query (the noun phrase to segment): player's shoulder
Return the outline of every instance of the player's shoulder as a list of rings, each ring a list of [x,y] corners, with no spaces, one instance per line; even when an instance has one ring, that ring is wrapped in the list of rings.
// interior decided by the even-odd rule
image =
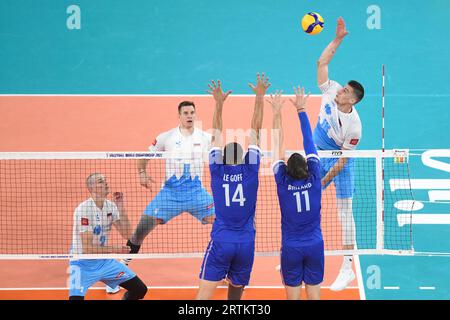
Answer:
[[[117,209],[117,207],[115,203],[113,201],[109,200],[105,200],[104,202],[104,206],[105,208],[110,210],[115,209]]]
[[[194,132],[195,134],[203,139],[207,140],[211,140],[212,136],[211,134],[198,128],[195,128]]]
[[[177,133],[179,129],[180,128],[177,127],[170,129],[166,131],[160,133],[158,136],[159,139],[171,136]]]
[[[355,129],[361,129],[362,127],[362,123],[356,108],[354,106],[353,109],[351,113],[351,117],[352,125]]]
[[[75,208],[75,212],[80,213],[82,213],[89,212],[95,204],[91,198],[88,199],[82,202]]]

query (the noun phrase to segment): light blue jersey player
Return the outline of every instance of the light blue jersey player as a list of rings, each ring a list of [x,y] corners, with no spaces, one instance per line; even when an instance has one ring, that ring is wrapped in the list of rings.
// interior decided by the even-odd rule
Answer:
[[[216,209],[216,218],[211,233],[211,239],[205,253],[200,272],[200,284],[197,299],[202,300],[211,299],[217,286],[222,280],[227,279],[229,284],[228,295],[228,300],[240,300],[245,287],[249,282],[254,259],[255,241],[255,228],[254,221],[259,181],[258,177],[261,155],[259,147],[259,132],[262,126],[264,99],[264,94],[270,85],[267,78],[258,74],[256,86],[250,85],[256,95],[255,107],[252,122],[248,152],[243,158],[243,148],[237,143],[228,143],[222,152],[221,134],[222,130],[222,111],[223,103],[230,92],[222,93],[220,81],[217,86],[214,81],[209,86],[216,102],[216,107],[213,119],[213,127],[214,131],[213,146],[209,154],[211,181],[211,186]]]
[[[131,247],[130,253],[138,253],[143,242],[147,236],[157,225],[166,223],[186,211],[203,224],[212,224],[215,219],[213,198],[202,185],[203,163],[203,156],[209,149],[211,142],[211,135],[195,127],[194,122],[196,118],[195,104],[191,101],[183,101],[178,106],[178,111],[180,122],[179,126],[161,134],[156,138],[149,150],[156,152],[167,152],[168,157],[165,161],[165,181],[163,187],[146,207],[138,225],[126,245]],[[148,160],[142,158],[138,163],[140,183],[143,187],[151,189],[153,180],[147,173],[146,169]],[[132,259],[125,259],[123,263],[128,264]]]
[[[356,81],[351,80],[343,87],[336,82],[329,79],[328,72],[328,66],[336,51],[347,33],[343,19],[339,18],[337,25],[336,37],[324,50],[318,62],[318,85],[322,93],[322,99],[318,122],[313,135],[313,140],[319,150],[354,150],[361,140],[362,132],[362,125],[356,109],[354,105],[360,102],[364,96],[364,87]],[[352,202],[354,191],[354,164],[353,159],[343,158],[321,158],[322,184],[326,188],[332,181],[336,189],[336,201],[338,214],[342,227],[342,238],[343,250],[355,250],[356,238],[356,233],[352,207]],[[344,290],[356,277],[352,269],[352,255],[345,255],[339,274],[330,289],[334,291]]]
[[[283,132],[281,114],[281,108],[283,104],[280,93],[276,93],[270,100],[273,110],[273,129],[276,134],[273,146],[274,154],[273,168],[281,212],[282,222],[281,275],[285,287],[288,300],[300,299],[301,283],[305,283],[308,299],[320,300],[320,285],[323,280],[324,272],[324,245],[320,223],[321,219],[321,199],[322,191],[320,171],[320,161],[312,139],[312,133],[306,110],[306,102],[308,97],[304,97],[304,90],[298,87],[295,91],[296,98],[292,102],[296,108],[300,121],[306,158],[297,153],[292,154],[286,163],[282,160],[284,152],[283,147]]]
[[[101,174],[93,173],[87,178],[86,184],[92,197],[81,203],[75,210],[73,224],[73,237],[71,249],[71,254],[77,255],[86,254],[124,254],[129,253],[130,247],[112,246],[108,244],[109,234],[113,225],[126,240],[129,236],[130,224],[125,210],[123,194],[115,192],[113,202],[106,199],[109,192],[109,187],[105,177]],[[70,260],[69,300],[83,300],[88,289],[97,282],[101,281],[111,287],[120,286],[128,290],[124,296],[124,300],[133,300],[142,299],[147,291],[146,285],[128,267],[113,259],[74,259]]]

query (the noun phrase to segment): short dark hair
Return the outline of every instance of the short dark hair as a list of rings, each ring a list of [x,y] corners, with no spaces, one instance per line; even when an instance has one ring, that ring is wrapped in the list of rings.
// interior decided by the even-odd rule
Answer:
[[[223,160],[223,164],[228,165],[232,165],[241,163],[243,158],[243,150],[242,146],[238,143],[234,142],[230,143],[228,143],[224,148]]]
[[[287,162],[287,174],[291,177],[296,180],[299,180],[308,178],[309,174],[308,172],[307,163],[304,157],[298,153],[293,153],[289,158]]]
[[[195,106],[194,102],[190,101],[182,101],[178,106],[178,113],[181,113],[181,108],[187,106],[193,106],[195,111]]]
[[[350,80],[348,83],[349,86],[353,88],[354,93],[357,100],[356,104],[357,103],[358,103],[363,99],[364,95],[364,87],[358,82],[354,80]]]

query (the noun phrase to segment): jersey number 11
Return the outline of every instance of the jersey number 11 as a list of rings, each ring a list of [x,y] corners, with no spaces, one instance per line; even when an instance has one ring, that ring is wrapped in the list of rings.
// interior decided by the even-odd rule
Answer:
[[[238,184],[236,189],[231,200],[231,202],[235,202],[239,203],[241,207],[243,207],[246,200],[244,197],[242,184]],[[225,190],[225,205],[229,208],[231,204],[230,201],[230,191],[229,184],[224,184],[222,185]]]
[[[297,212],[300,213],[302,212],[301,199],[301,194],[304,195],[305,200],[305,204],[306,208],[305,209],[306,211],[310,211],[310,208],[309,195],[308,191],[303,191],[300,193],[301,192],[296,192],[293,194],[296,198],[297,208]]]

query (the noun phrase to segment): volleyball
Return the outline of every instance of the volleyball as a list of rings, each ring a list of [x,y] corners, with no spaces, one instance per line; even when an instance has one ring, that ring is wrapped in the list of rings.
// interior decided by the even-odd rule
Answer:
[[[307,34],[314,35],[318,34],[323,30],[324,26],[324,21],[321,15],[315,12],[311,12],[303,16],[301,23],[303,29]]]

